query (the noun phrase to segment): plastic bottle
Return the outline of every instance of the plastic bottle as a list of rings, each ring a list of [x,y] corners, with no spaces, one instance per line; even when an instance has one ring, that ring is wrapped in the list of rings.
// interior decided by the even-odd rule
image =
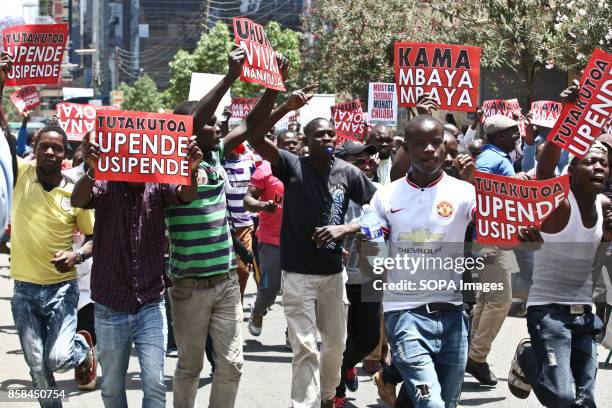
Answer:
[[[378,217],[372,211],[369,205],[367,204],[362,206],[362,213],[358,220],[362,233],[367,237],[369,241],[376,242],[385,242],[384,235],[380,221]]]

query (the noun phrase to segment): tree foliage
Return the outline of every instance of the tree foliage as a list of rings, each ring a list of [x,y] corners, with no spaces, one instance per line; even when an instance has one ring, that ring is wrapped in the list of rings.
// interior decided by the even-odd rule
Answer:
[[[184,50],[179,50],[169,64],[171,75],[169,87],[164,94],[164,103],[169,107],[175,106],[188,98],[191,74],[195,72],[218,74],[226,74],[228,66],[227,56],[234,42],[233,37],[227,25],[220,21],[209,32],[202,34],[194,51],[190,53]],[[270,22],[265,26],[265,30],[272,45],[276,51],[288,57],[291,62],[290,73],[291,78],[286,85],[288,89],[293,89],[297,84],[296,73],[301,65],[300,50],[300,33],[287,29],[283,29],[277,22]],[[238,81],[232,86],[231,92],[233,96],[242,97],[255,97],[263,93],[263,87],[255,84]]]
[[[120,84],[120,89],[124,93],[123,98],[122,109],[128,110],[148,112],[157,112],[163,107],[162,103],[161,96],[153,79],[147,75],[143,75],[130,86],[124,83]]]
[[[392,81],[394,76],[392,60],[393,43],[399,40],[474,45],[482,47],[481,66],[486,69],[506,68],[516,72],[529,99],[536,72],[556,64],[563,69],[582,68],[594,48],[598,46],[609,51],[612,36],[610,4],[604,0],[585,0],[566,2],[542,0],[482,0],[477,2],[466,0],[433,0],[426,2],[415,0],[318,0],[304,21],[304,30],[311,33],[306,45],[304,71],[307,78],[319,78],[322,84],[321,89],[327,92],[345,93],[350,97],[366,97],[368,81]]]

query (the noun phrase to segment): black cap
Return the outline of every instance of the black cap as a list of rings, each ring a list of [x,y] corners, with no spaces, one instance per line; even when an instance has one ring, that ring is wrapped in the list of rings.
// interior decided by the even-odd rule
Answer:
[[[335,156],[341,158],[345,157],[349,155],[355,155],[360,154],[365,151],[369,154],[373,155],[377,153],[377,148],[373,145],[365,145],[351,140],[347,140],[335,149]]]

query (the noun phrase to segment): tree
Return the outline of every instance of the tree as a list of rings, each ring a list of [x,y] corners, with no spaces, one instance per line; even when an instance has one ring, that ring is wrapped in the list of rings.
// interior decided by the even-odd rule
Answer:
[[[123,98],[122,109],[128,110],[148,112],[157,112],[163,107],[162,103],[161,96],[153,79],[147,75],[143,75],[136,81],[131,86],[124,83],[120,84],[120,89],[124,93]]]
[[[179,50],[169,64],[171,75],[169,87],[164,94],[164,102],[166,106],[173,107],[188,99],[191,74],[195,72],[218,74],[225,74],[227,70],[227,55],[234,42],[229,29],[225,23],[218,21],[209,33],[202,34],[194,51],[190,53],[184,50]],[[283,29],[277,22],[269,22],[264,29],[275,51],[287,56],[291,62],[290,75],[291,79],[286,82],[287,89],[295,89],[298,85],[298,79],[295,78],[301,64],[300,53],[300,33],[287,29]],[[237,81],[231,89],[232,96],[241,97],[256,97],[263,93],[262,86],[241,81]]]

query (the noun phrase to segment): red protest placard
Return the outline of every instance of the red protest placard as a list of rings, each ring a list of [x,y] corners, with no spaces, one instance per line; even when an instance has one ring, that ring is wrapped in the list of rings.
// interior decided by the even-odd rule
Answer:
[[[345,140],[354,140],[362,143],[366,135],[366,123],[360,100],[359,98],[353,101],[339,104],[330,107],[331,111],[331,115],[333,119],[336,133],[336,144],[340,144]]]
[[[557,122],[549,135],[548,139],[577,157],[581,158],[585,156],[594,140],[601,135],[604,127],[612,114],[612,55],[597,48],[593,53],[580,80],[581,86],[578,100],[574,103],[565,104]]]
[[[476,171],[474,173],[477,198],[476,214],[475,219],[477,231],[477,242],[484,244],[493,244],[500,247],[512,247],[519,243],[517,236],[519,229],[530,226],[539,228],[544,220],[552,213],[569,194],[569,174],[554,179],[539,181],[528,181]]]
[[[480,48],[472,46],[406,42],[396,42],[394,50],[395,72],[395,81],[397,85],[398,99],[400,106],[410,107],[415,106],[419,96],[428,91],[442,110],[473,111],[477,110],[480,67]]]
[[[534,125],[550,128],[554,127],[562,109],[562,104],[558,102],[543,100],[541,101],[532,102],[531,107],[532,118],[531,123]]]
[[[86,133],[95,129],[95,124],[97,111],[101,109],[113,109],[109,107],[63,102],[56,105],[57,116],[59,125],[64,129],[70,141],[80,141]]]
[[[231,111],[231,119],[245,119],[256,104],[260,100],[257,98],[232,98]]]
[[[484,123],[487,118],[496,115],[503,115],[513,118],[515,114],[521,115],[521,110],[520,105],[517,99],[516,99],[505,100],[501,99],[485,100],[482,104],[483,114],[481,119],[481,123]]]
[[[193,121],[192,116],[112,110],[98,110],[96,120],[96,140],[100,147],[100,157],[96,171],[96,178],[102,180],[186,184],[190,184],[190,168],[187,149],[192,133]]]
[[[21,25],[5,29],[2,33],[4,49],[15,59],[7,76],[6,86],[38,84],[57,84],[60,80],[62,59],[68,35],[68,23],[55,24]]]
[[[26,86],[12,93],[10,97],[11,100],[21,114],[26,110],[30,111],[34,109],[40,105],[41,101],[40,94],[36,86],[30,85],[32,86]]]
[[[276,59],[276,53],[273,49],[269,40],[262,26],[246,18],[233,17],[235,43],[239,45],[246,50],[246,60],[243,66],[241,76],[241,80],[262,85],[267,88],[283,91],[285,91],[285,87],[278,66]]]

